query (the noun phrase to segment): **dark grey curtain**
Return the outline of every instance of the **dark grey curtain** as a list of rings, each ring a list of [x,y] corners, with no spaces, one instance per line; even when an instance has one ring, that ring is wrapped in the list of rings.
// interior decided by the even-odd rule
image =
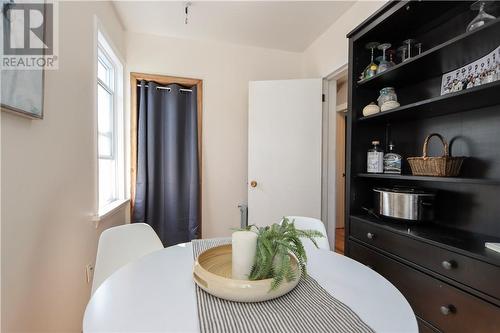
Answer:
[[[199,186],[198,137],[197,122],[197,96],[196,87],[192,87],[192,92],[180,92],[181,86],[174,84],[168,85],[170,91],[157,89],[158,83],[141,81],[138,93],[137,171],[136,192],[132,221],[146,223],[152,226],[162,241],[165,247],[198,238],[200,217],[199,204],[200,191]]]

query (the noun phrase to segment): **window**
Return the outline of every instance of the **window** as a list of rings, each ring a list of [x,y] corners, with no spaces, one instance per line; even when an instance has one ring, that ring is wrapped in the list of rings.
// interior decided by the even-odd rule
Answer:
[[[97,118],[98,150],[98,200],[99,216],[104,215],[124,201],[125,197],[125,174],[124,133],[123,96],[123,66],[101,32],[98,32],[97,69],[96,77],[97,89]]]

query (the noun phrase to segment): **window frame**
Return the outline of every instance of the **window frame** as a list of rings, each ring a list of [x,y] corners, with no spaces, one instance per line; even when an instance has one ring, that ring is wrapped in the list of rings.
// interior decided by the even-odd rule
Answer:
[[[96,42],[95,65],[94,75],[96,120],[95,124],[96,142],[97,173],[96,180],[97,189],[96,194],[97,199],[96,201],[97,213],[94,220],[97,221],[109,215],[116,210],[124,206],[128,201],[126,189],[127,187],[127,179],[125,174],[126,166],[126,140],[125,136],[126,130],[124,102],[124,68],[123,61],[119,58],[100,27],[96,25]],[[101,160],[114,160],[113,198],[101,204],[100,198],[102,194],[100,168]],[[99,105],[98,101],[99,93],[99,88],[101,88],[110,95],[110,104],[111,116],[110,114],[111,127],[110,132],[99,132]],[[100,135],[108,136],[111,140],[111,154],[102,156],[99,150]],[[108,72],[107,74],[109,82],[104,82],[99,76],[98,70],[100,65],[104,66]]]
[[[111,117],[110,121],[111,125],[111,129],[109,133],[107,132],[99,132],[99,123],[97,127],[98,133],[98,140],[100,135],[108,137],[111,141],[111,145],[110,149],[111,151],[109,155],[104,155],[98,150],[98,158],[101,159],[116,160],[116,137],[115,139],[116,127],[119,125],[115,122],[116,118],[117,109],[115,99],[115,92],[113,88],[116,84],[115,80],[116,74],[115,75],[116,68],[103,49],[99,43],[98,46],[98,52],[97,61],[102,63],[104,67],[106,67],[111,85],[109,85],[105,82],[100,79],[97,73],[97,89],[99,89],[99,86],[107,92],[111,96],[110,101]],[[106,64],[99,60],[104,59]],[[96,93],[99,95],[99,92]],[[99,109],[96,111],[99,112]]]

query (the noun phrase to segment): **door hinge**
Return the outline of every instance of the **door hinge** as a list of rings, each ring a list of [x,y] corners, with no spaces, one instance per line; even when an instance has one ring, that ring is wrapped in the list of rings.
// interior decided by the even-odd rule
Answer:
[[[325,102],[326,99],[325,94],[322,94],[322,102]]]

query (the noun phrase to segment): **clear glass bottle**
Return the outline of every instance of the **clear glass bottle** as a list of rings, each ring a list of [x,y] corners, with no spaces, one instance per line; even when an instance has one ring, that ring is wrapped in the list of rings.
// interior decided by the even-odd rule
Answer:
[[[383,162],[384,166],[384,173],[391,174],[401,174],[401,172],[402,160],[401,155],[397,154],[394,149],[395,148],[394,144],[390,143],[389,146],[389,150],[384,156]]]
[[[376,140],[371,142],[373,146],[372,148],[368,150],[367,157],[367,172],[370,173],[383,173],[384,171],[384,166],[383,162],[384,154],[383,150],[380,147],[380,142]]]

